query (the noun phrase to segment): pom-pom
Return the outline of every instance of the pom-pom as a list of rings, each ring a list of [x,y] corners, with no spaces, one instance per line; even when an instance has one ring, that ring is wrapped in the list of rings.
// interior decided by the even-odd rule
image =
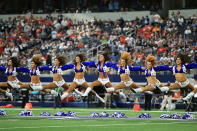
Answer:
[[[7,114],[4,110],[0,110],[0,116],[7,116]]]
[[[22,116],[33,116],[34,115],[32,111],[28,110],[24,110],[26,111],[21,111],[19,115]]]
[[[146,119],[147,118],[151,118],[151,115],[148,113],[143,113],[138,116],[140,118]]]
[[[71,117],[76,117],[77,116],[75,112],[69,111],[68,111],[67,115]]]
[[[114,118],[125,118],[128,117],[124,114],[126,113],[119,112],[115,112],[111,114],[111,117]]]
[[[64,112],[61,111],[54,114],[56,115],[53,116],[66,116],[68,115]]]
[[[41,116],[51,116],[51,113],[47,112],[44,112],[39,115]]]

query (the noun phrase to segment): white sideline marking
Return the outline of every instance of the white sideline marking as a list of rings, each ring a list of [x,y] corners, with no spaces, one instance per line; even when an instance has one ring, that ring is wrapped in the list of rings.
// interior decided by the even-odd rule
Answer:
[[[139,125],[141,126],[142,125],[148,125],[152,124],[152,125],[156,124],[160,125],[160,124],[164,125],[163,124],[167,125],[170,124],[180,124],[185,123],[183,124],[188,124],[197,123],[195,122],[186,123],[184,122],[178,122],[162,123],[151,123],[153,122],[149,123],[141,122],[140,123],[132,124],[133,123],[129,124],[112,124],[96,125],[82,125],[66,126],[42,126],[26,127],[12,127],[4,128],[0,128],[0,130],[4,130],[17,129],[32,129],[36,128],[34,129],[41,128],[58,128],[73,127],[103,127],[118,126],[124,126],[137,125],[135,126]]]

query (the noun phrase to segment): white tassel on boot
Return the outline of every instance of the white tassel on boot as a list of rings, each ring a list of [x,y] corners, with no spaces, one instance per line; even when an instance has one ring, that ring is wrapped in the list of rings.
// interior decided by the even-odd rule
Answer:
[[[141,93],[143,91],[142,88],[138,88],[136,89],[132,89],[137,93]]]
[[[104,99],[102,98],[96,93],[96,97],[103,103],[105,103]]]
[[[66,92],[61,96],[61,100],[63,100],[65,98],[69,96],[70,95]]]
[[[55,96],[58,96],[58,94],[55,90],[51,90],[51,94]]]
[[[194,92],[190,92],[185,98],[182,99],[185,101],[187,101],[194,96]]]
[[[89,87],[88,87],[85,92],[82,96],[85,96],[83,97],[88,96],[89,93],[92,89]]]
[[[160,92],[163,92],[169,91],[169,89],[166,85],[165,87],[162,87],[158,88],[162,91]]]
[[[116,90],[114,88],[110,87],[111,88],[106,88],[106,91],[109,92],[114,92]]]
[[[126,97],[124,93],[123,92],[119,92],[119,95],[123,97],[125,100],[126,98]]]
[[[11,101],[13,101],[13,97],[12,93],[10,93],[6,91],[5,95],[6,93],[6,96],[10,97]]]

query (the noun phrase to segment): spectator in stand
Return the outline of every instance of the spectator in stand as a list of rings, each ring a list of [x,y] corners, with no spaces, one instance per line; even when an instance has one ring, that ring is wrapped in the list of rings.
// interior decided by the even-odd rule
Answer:
[[[183,17],[180,12],[176,13],[172,13],[169,19],[163,20],[157,14],[155,17],[156,21],[150,21],[147,16],[140,19],[138,18],[131,21],[127,21],[122,18],[115,21],[108,20],[104,21],[98,20],[95,17],[93,21],[81,20],[82,21],[72,20],[65,17],[60,13],[56,18],[49,15],[45,17],[36,17],[32,15],[28,18],[25,16],[19,16],[15,18],[10,18],[7,20],[0,20],[0,45],[1,59],[3,59],[2,64],[11,56],[19,56],[22,62],[29,64],[29,60],[33,54],[42,52],[42,54],[46,59],[48,54],[50,54],[52,59],[60,51],[71,55],[79,51],[86,51],[101,44],[105,44],[98,49],[101,50],[106,46],[110,46],[112,49],[114,60],[117,62],[121,52],[125,50],[130,52],[133,57],[133,65],[138,65],[143,64],[144,57],[151,53],[157,56],[160,64],[168,63],[173,64],[174,62],[173,58],[177,56],[177,53],[184,52],[194,60],[196,53],[193,51],[197,49],[196,43],[197,33],[197,25],[196,23],[197,19],[195,16],[187,17]],[[115,9],[114,3],[117,4],[122,1],[115,0],[106,2],[106,6],[111,2],[113,3],[113,9]],[[166,60],[162,60],[165,53]],[[139,3],[143,6],[145,4]],[[94,55],[97,53],[95,50]],[[146,6],[142,8],[147,8]]]

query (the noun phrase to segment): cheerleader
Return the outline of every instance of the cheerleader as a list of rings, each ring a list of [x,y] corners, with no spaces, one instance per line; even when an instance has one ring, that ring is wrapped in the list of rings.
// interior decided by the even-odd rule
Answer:
[[[194,87],[189,81],[186,76],[186,74],[187,70],[195,68],[197,68],[197,63],[193,63],[185,64],[189,62],[189,60],[187,56],[185,55],[179,54],[176,59],[176,65],[174,66],[169,66],[169,70],[172,71],[174,76],[175,76],[176,82],[170,86],[168,87],[163,87],[159,89],[163,92],[170,90],[175,90],[183,88],[188,88],[192,90],[185,98],[182,99],[188,101],[191,97],[193,97],[196,92],[197,94],[197,88]]]
[[[66,59],[67,58],[61,55],[58,55],[54,60],[54,66],[44,66],[43,70],[49,70],[53,72],[53,82],[48,84],[49,85],[43,85],[43,89],[54,89],[59,87],[63,87],[65,91],[66,90],[67,90],[69,86],[68,85],[64,80],[62,76],[63,74],[63,70],[65,70],[72,69],[73,67],[73,65],[71,64],[65,65]]]
[[[115,86],[110,88],[106,88],[107,92],[113,92],[119,89],[125,88],[128,87],[137,88],[141,88],[141,86],[137,85],[130,77],[130,71],[138,71],[139,69],[139,67],[135,67],[131,66],[132,62],[131,56],[129,52],[124,51],[121,56],[120,65],[118,65],[115,63],[113,63],[111,67],[118,71],[118,74],[120,74],[121,82]]]
[[[138,70],[144,72],[147,80],[148,85],[143,88],[133,89],[136,93],[148,91],[153,91],[158,87],[163,87],[164,85],[160,83],[160,82],[156,77],[156,72],[159,71],[163,71],[168,70],[168,65],[163,65],[157,66],[157,62],[156,57],[155,57],[152,55],[148,55],[145,61],[145,66],[147,67],[140,67],[140,70]]]
[[[73,66],[75,74],[75,76],[73,81],[69,87],[69,88],[61,97],[62,101],[65,97],[68,97],[69,93],[71,93],[74,89],[78,94],[82,95],[82,93],[75,89],[76,87],[80,86],[86,89],[86,88],[90,87],[89,86],[84,77],[84,74],[86,70],[86,66],[90,65],[89,64],[89,62],[85,62],[86,58],[85,54],[81,53],[81,54],[76,55],[75,59],[73,61]],[[95,91],[92,91],[96,96],[100,100],[103,102],[104,102],[104,98],[103,100]]]
[[[8,81],[6,82],[0,83],[0,88],[2,89],[6,88],[13,89],[19,89],[22,84],[17,78],[16,76],[18,72],[27,72],[29,71],[24,68],[25,67],[20,67],[19,68],[20,64],[19,60],[15,57],[11,57],[8,61],[7,68],[3,66],[0,66],[0,71],[5,71],[6,76],[7,74]],[[11,98],[12,101],[13,99],[13,98],[12,94],[4,90],[1,90],[1,92],[7,94],[5,95]]]
[[[29,72],[31,76],[31,84],[24,84],[20,86],[21,89],[25,88],[29,90],[33,90],[32,91],[36,90],[40,91],[41,90],[47,93],[50,93],[56,96],[59,94],[53,90],[45,89],[44,91],[42,85],[40,81],[40,71],[44,71],[43,70],[48,68],[44,66],[42,68],[41,66],[43,61],[42,57],[38,54],[36,56],[35,54],[31,60],[31,70],[30,70],[26,67]]]
[[[111,62],[106,62],[110,60],[109,56],[107,52],[102,53],[99,57],[99,62],[97,64],[93,61],[90,61],[89,64],[90,69],[91,67],[93,68],[97,68],[97,72],[99,73],[99,76],[98,80],[95,81],[91,83],[89,87],[87,88],[85,92],[82,96],[87,96],[89,93],[95,86],[99,86],[112,87],[112,85],[108,77],[109,68],[107,67],[111,66]]]

